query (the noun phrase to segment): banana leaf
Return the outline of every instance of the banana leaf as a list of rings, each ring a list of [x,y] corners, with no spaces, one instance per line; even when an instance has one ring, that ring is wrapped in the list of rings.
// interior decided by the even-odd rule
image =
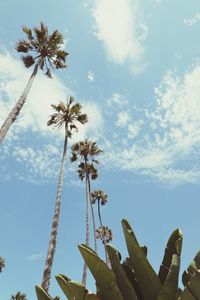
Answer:
[[[37,285],[35,287],[36,293],[38,300],[52,300],[52,297],[46,293],[46,292],[41,286]]]
[[[63,274],[60,274],[56,276],[56,279],[63,292],[68,299],[69,300],[75,300],[73,299],[80,300],[84,300],[86,295],[87,291],[83,285],[79,283],[72,281],[68,278],[67,277],[62,275]]]
[[[180,267],[180,256],[176,254],[173,254],[172,259],[171,265],[169,269],[167,277],[165,281],[157,299],[158,300],[168,300],[175,299],[176,296],[178,291],[178,279]]]
[[[98,287],[98,291],[97,295],[101,298],[99,299],[108,300],[114,299],[117,300],[124,300],[121,294],[116,282],[116,278],[114,272],[108,267],[104,261],[100,259],[94,251],[87,246],[83,244],[79,245],[79,249],[84,259],[84,260],[91,272],[96,281],[97,289]]]
[[[182,243],[183,234],[182,233],[180,229],[175,229],[177,230],[174,230],[169,239],[167,243],[167,245],[165,249],[165,253],[163,259],[158,275],[162,284],[164,284],[168,274],[172,260],[172,256],[175,254],[181,255]]]
[[[157,299],[159,293],[162,287],[160,280],[157,275],[156,273],[148,261],[135,236],[132,229],[127,220],[123,219],[122,221],[122,225],[124,233],[128,251],[134,271],[140,287],[143,293],[144,297],[145,300],[153,300]]]
[[[109,245],[106,246],[106,247],[109,258],[111,263],[112,269],[114,272],[116,277],[117,283],[118,286],[124,299],[129,300],[137,300],[137,297],[132,285],[131,284],[128,279],[124,270],[121,264],[120,265],[119,253],[113,246]]]

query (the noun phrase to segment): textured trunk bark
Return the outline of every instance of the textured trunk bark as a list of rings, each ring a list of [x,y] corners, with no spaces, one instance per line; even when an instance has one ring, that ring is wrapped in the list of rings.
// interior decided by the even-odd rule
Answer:
[[[98,198],[98,214],[101,228],[102,227],[103,227],[102,219],[100,209],[100,201]],[[106,241],[104,235],[103,237],[103,241],[105,253],[106,264],[109,265],[107,252],[106,247]]]
[[[89,237],[90,233],[89,222],[89,208],[90,204],[89,189],[89,176],[87,170],[86,173],[86,245],[89,246]],[[84,264],[82,280],[82,284],[85,285],[86,285],[87,275],[87,270],[88,268],[85,262]],[[87,165],[87,160],[85,160],[85,164]]]
[[[67,157],[67,143],[68,141],[67,132],[66,130],[64,145],[61,167],[58,183],[54,213],[52,225],[50,241],[46,259],[44,271],[43,273],[42,286],[46,292],[48,292],[50,284],[51,274],[54,257],[56,248],[56,240],[57,236],[59,219],[61,203],[62,188],[65,170],[66,161]]]
[[[35,64],[35,66],[32,74],[22,94],[11,111],[7,117],[0,130],[0,144],[2,143],[10,127],[14,122],[19,114],[25,102],[30,89],[34,80],[38,70],[39,62]]]

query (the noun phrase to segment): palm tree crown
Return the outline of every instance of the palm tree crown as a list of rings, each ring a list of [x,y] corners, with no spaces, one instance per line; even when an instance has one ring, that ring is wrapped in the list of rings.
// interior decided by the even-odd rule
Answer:
[[[81,105],[78,103],[74,103],[73,105],[74,99],[75,98],[71,97],[70,96],[69,100],[66,105],[62,102],[61,102],[57,105],[51,105],[54,110],[56,111],[55,113],[51,115],[49,120],[47,123],[48,126],[54,125],[56,127],[60,127],[64,124],[65,125],[66,135],[69,137],[73,136],[72,135],[72,131],[74,130],[78,131],[78,129],[75,123],[78,122],[82,124],[88,123],[88,119],[86,114],[81,113],[81,109],[82,109]]]
[[[1,273],[4,267],[5,269],[5,261],[0,255],[0,271]]]
[[[97,142],[90,141],[87,139],[83,140],[85,141],[81,141],[72,145],[71,149],[72,151],[71,162],[75,162],[78,159],[80,159],[80,164],[78,165],[78,169],[77,171],[80,179],[83,180],[87,174],[90,176],[92,180],[95,180],[98,176],[97,170],[96,166],[98,165],[99,161],[93,158],[96,157],[96,156],[103,152],[103,151],[99,149],[96,143]]]
[[[27,37],[27,39],[20,40],[16,47],[17,52],[28,53],[22,56],[23,64],[28,68],[34,64],[38,60],[40,69],[45,70],[45,75],[51,78],[51,73],[50,69],[56,68],[57,69],[65,68],[66,67],[65,63],[66,57],[69,54],[62,49],[64,41],[63,37],[59,31],[55,30],[53,32],[50,36],[48,33],[48,28],[41,22],[40,27],[34,27],[32,31],[29,27],[23,27],[23,30]],[[31,51],[32,55],[28,54]]]
[[[99,201],[100,201],[101,205],[105,205],[106,204],[108,200],[106,199],[108,198],[107,194],[106,194],[101,190],[96,190],[92,192],[91,193],[91,198],[92,204],[95,204],[96,200]]]
[[[26,295],[21,293],[22,292],[18,292],[16,295],[12,295],[10,299],[11,300],[27,300],[27,299]]]
[[[88,139],[83,140],[85,141],[81,141],[72,145],[72,154],[71,161],[73,162],[77,160],[79,157],[82,161],[83,162],[88,161],[88,158],[91,158],[92,162],[96,164],[98,164],[98,160],[95,160],[94,157],[98,155],[104,151],[100,150],[96,143],[96,142],[89,141]]]
[[[96,231],[96,238],[100,238],[102,240],[103,244],[106,244],[113,240],[113,235],[112,230],[107,227],[109,226],[100,226]]]

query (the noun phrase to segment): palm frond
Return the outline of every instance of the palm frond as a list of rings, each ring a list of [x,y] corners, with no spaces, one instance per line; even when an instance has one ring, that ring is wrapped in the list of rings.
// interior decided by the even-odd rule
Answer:
[[[24,62],[25,67],[29,68],[30,67],[35,63],[35,61],[33,57],[29,55],[25,56],[22,56],[23,64]]]
[[[0,271],[1,273],[4,267],[5,269],[5,262],[4,258],[0,257]]]
[[[40,26],[32,28],[33,30],[25,26],[22,29],[25,34],[26,34],[27,40],[20,40],[15,48],[19,52],[28,53],[30,50],[37,54],[34,58],[34,61],[30,64],[27,58],[22,58],[24,63],[26,67],[29,67],[35,63],[36,59],[40,59],[40,66],[39,64],[40,69],[45,71],[45,75],[50,78],[52,78],[51,71],[54,67],[57,69],[61,69],[66,67],[66,58],[68,55],[68,53],[62,49],[64,41],[62,34],[55,29],[51,35],[48,34],[48,29],[46,25],[45,25],[41,21]],[[32,55],[29,56],[33,57]]]

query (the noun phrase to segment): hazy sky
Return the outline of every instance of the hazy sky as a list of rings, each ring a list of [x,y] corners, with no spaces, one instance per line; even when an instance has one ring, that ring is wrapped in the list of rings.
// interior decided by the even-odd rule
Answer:
[[[27,103],[17,121],[0,147],[0,234],[1,238],[0,253],[6,260],[6,268],[0,276],[0,299],[5,300],[18,291],[24,292],[30,300],[35,300],[34,284],[41,283],[44,262],[48,245],[63,144],[63,131],[46,127],[48,118],[52,111],[50,104],[65,101],[70,94],[83,105],[83,110],[88,114],[89,122],[76,133],[71,143],[86,138],[94,140],[104,152],[99,159],[99,178],[92,185],[92,189],[102,189],[109,195],[109,203],[103,209],[104,223],[113,229],[114,237],[113,244],[119,248],[124,258],[127,254],[120,224],[121,218],[127,218],[135,230],[141,244],[146,244],[149,248],[149,259],[157,270],[161,261],[166,242],[173,229],[180,227],[184,234],[182,270],[190,263],[200,246],[199,230],[200,192],[200,104],[200,2],[193,0],[87,0],[79,1],[65,0],[6,1],[0,0],[0,125],[24,88],[31,73],[31,69],[25,69],[18,54],[15,50],[16,42],[24,37],[22,30],[23,24],[29,27],[38,26],[42,20],[49,27],[49,34],[56,28],[63,34],[66,49],[69,53],[66,69],[54,72],[53,79],[49,79],[39,72],[28,97]],[[71,166],[68,160],[64,186],[61,219],[53,275],[63,273],[75,280],[81,281],[83,262],[76,245],[85,241],[85,202],[84,183],[80,182],[76,173],[76,166]],[[53,277],[50,294],[63,296]],[[94,287],[91,277],[88,283],[89,290]]]

